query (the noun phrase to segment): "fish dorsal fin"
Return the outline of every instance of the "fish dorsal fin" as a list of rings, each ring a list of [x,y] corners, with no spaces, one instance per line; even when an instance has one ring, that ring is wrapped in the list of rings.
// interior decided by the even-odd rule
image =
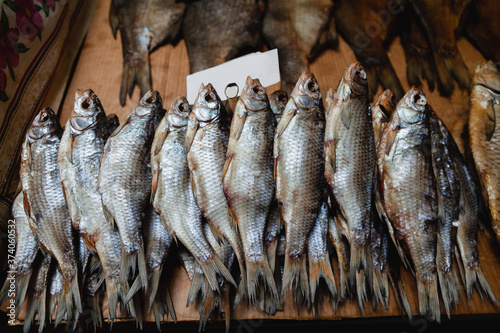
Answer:
[[[485,128],[485,132],[487,139],[487,140],[491,140],[492,137],[495,131],[496,121],[496,116],[494,103],[490,103],[491,107],[486,109],[485,115],[484,118]]]

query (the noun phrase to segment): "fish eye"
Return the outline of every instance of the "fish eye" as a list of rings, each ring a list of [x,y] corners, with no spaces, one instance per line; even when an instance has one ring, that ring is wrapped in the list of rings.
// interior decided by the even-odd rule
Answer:
[[[260,95],[264,94],[265,90],[260,86],[257,86],[253,87],[254,94],[255,93],[257,94]]]
[[[307,85],[307,89],[311,92],[316,92],[318,87],[316,83],[312,81],[310,81]]]
[[[82,102],[81,106],[83,109],[87,109],[90,108],[91,104],[91,102],[90,102],[86,99]]]
[[[213,93],[209,93],[211,94],[206,94],[205,97],[205,101],[211,103],[209,102],[214,102],[215,100],[215,95],[214,97]]]
[[[155,102],[155,95],[152,95],[146,99],[146,103],[151,104]]]

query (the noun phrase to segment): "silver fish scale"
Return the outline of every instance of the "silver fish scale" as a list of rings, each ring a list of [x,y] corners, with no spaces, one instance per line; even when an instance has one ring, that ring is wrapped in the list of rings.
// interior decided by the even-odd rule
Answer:
[[[142,245],[142,239],[140,232],[142,213],[149,199],[152,178],[150,169],[149,138],[151,134],[145,130],[149,118],[137,118],[115,136],[108,139],[108,151],[104,151],[101,163],[99,185],[102,196],[103,202],[112,214],[120,232],[123,249],[125,253],[132,253],[140,249]]]
[[[172,237],[165,228],[159,214],[155,211],[151,207],[143,224],[144,228],[143,232],[145,240],[146,248],[145,254],[147,266],[151,271],[155,270],[162,266],[168,254],[169,249],[172,242]]]
[[[213,252],[204,236],[203,229],[203,225],[201,212],[197,204],[191,187],[191,183],[184,143],[186,132],[186,128],[181,128],[170,132],[164,142],[160,154],[160,165],[161,173],[158,181],[154,204],[167,224],[171,227],[177,236],[196,256],[198,260],[205,262],[213,256]]]
[[[308,237],[308,260],[314,263],[318,263],[324,260],[329,257],[328,246],[328,228],[329,224],[328,213],[328,207],[327,203],[323,203],[321,207],[320,211],[311,231]]]
[[[277,197],[281,204],[280,212],[286,227],[286,252],[289,257],[296,258],[303,256],[306,250],[306,238],[312,227],[317,216],[322,200],[324,185],[323,141],[324,131],[324,121],[318,121],[315,114],[305,113],[299,111],[290,122],[280,138],[278,170],[277,171]]]
[[[15,222],[16,241],[15,264],[16,276],[24,275],[30,272],[32,269],[34,261],[39,249],[37,237],[33,233],[29,225],[28,218],[25,212],[23,204],[23,195],[21,191],[16,197],[14,201],[12,211]]]

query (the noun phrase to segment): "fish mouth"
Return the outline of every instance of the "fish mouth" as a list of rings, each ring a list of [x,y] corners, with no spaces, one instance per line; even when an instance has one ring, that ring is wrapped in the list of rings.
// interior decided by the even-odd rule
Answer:
[[[168,118],[169,124],[176,128],[181,128],[187,126],[189,117],[190,109],[188,102],[184,99],[179,99],[173,103],[168,112]]]
[[[366,94],[368,88],[367,83],[367,76],[366,72],[361,64],[357,60],[350,65],[348,72],[347,70],[348,76],[347,82],[351,89],[351,91],[358,95]]]
[[[307,110],[315,108],[319,103],[321,99],[321,94],[319,85],[313,73],[306,74],[304,71],[300,78],[297,86],[292,92],[293,98],[298,105],[302,108]]]
[[[397,108],[400,119],[404,122],[408,124],[414,124],[422,121],[426,116],[428,108],[427,99],[424,93],[420,88],[412,87],[406,94],[402,99],[403,103],[399,104]]]
[[[41,138],[47,134],[51,132],[55,122],[56,117],[54,111],[48,107],[43,109],[39,113],[35,118],[33,122],[32,127],[28,133],[29,139],[37,140]]]
[[[101,106],[98,98],[91,89],[82,92],[77,89],[75,96],[74,110],[73,110],[71,119],[70,120],[70,124],[72,128],[78,131],[83,131],[93,126],[97,123],[99,116],[105,116]]]
[[[159,92],[155,90],[148,90],[141,99],[140,101],[140,105],[143,106],[147,107],[161,103],[161,97]]]
[[[248,98],[244,98],[242,99],[246,107],[250,110],[256,112],[262,111],[266,109],[268,103],[266,102],[268,101],[266,92],[264,88],[261,84],[259,79],[253,79],[250,77],[248,77],[246,83],[246,87],[245,91]]]
[[[220,106],[221,106],[220,99],[212,85],[210,83],[205,86],[202,84],[199,92],[198,97],[193,108],[193,111],[196,116],[197,120],[204,123],[208,123],[213,121],[219,118],[221,113]]]

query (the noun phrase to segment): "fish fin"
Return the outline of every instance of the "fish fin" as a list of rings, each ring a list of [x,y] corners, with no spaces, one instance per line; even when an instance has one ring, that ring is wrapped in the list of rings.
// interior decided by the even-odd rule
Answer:
[[[156,158],[154,157],[158,156],[169,133],[170,133],[169,126],[167,126],[168,120],[169,119],[165,116],[164,116],[161,121],[159,125],[158,124],[157,129],[165,129],[163,130],[157,130],[155,133],[153,141],[151,147],[151,159]]]
[[[388,308],[388,304],[389,290],[388,285],[389,283],[388,278],[388,274],[387,270],[382,270],[376,266],[373,266],[373,281],[372,288],[374,297],[373,302],[375,303],[376,301],[382,304],[387,311]],[[374,308],[375,310],[375,305]]]
[[[438,280],[441,293],[441,298],[445,307],[446,312],[448,317],[450,317],[450,307],[454,304],[458,304],[459,300],[460,292],[460,284],[455,269],[451,269],[446,272],[438,268],[437,270],[438,276]]]
[[[186,154],[190,151],[191,146],[196,135],[197,131],[199,127],[199,122],[197,119],[195,114],[191,111],[188,122],[188,128],[186,132],[185,143],[184,141]]]
[[[111,1],[109,13],[109,21],[111,28],[113,36],[116,40],[116,34],[118,30],[119,24],[119,20],[116,14],[116,9],[114,5],[113,1]]]
[[[297,111],[297,106],[296,108],[295,104],[287,103],[287,105],[276,128],[274,138],[274,146],[273,148],[275,160],[279,155],[279,140],[286,128],[295,115]]]
[[[139,276],[143,289],[147,289],[147,271],[145,262],[144,247],[142,243],[140,247],[137,251],[131,253],[127,253],[122,249],[122,258],[120,274],[121,274],[121,283],[125,283],[129,278],[130,270],[135,271],[136,267],[138,268]]]
[[[29,333],[31,325],[34,319],[36,314],[38,314],[38,319],[39,333],[42,331],[45,326],[45,322],[47,317],[46,308],[46,298],[47,288],[45,287],[42,292],[37,295],[29,295],[27,302],[27,306],[25,314],[23,329],[23,333]]]
[[[234,279],[228,269],[216,254],[214,256],[210,258],[204,262],[198,261],[200,266],[203,271],[210,286],[214,290],[218,290],[217,274],[223,277],[228,281],[235,286],[237,285]]]
[[[337,50],[339,45],[338,34],[337,34],[335,21],[332,16],[325,27],[322,31],[315,46],[311,51],[309,55],[309,59],[315,59],[319,55],[322,50],[329,49],[333,49]]]
[[[285,259],[282,283],[282,296],[283,298],[286,291],[291,290],[293,297],[294,308],[295,306],[299,312],[301,306],[305,304],[308,309],[310,306],[310,291],[307,273],[306,260],[305,255],[297,258],[292,258],[287,254],[285,254]]]
[[[233,141],[238,141],[240,137],[244,127],[248,114],[245,108],[244,107],[240,108],[239,107],[240,112],[234,114],[231,121],[230,129],[230,133],[228,147],[228,151],[232,145]]]
[[[311,262],[313,261],[309,260],[309,275],[311,295],[311,301],[313,304],[317,304],[319,300],[315,298],[320,297],[319,290],[321,279],[324,281],[333,298],[336,298],[337,292],[335,280],[329,257],[325,256],[321,261]]]
[[[137,276],[134,280],[134,281],[128,290],[128,291],[124,299],[124,303],[127,304],[131,301],[135,294],[140,290],[142,286],[141,281],[139,276]]]
[[[190,288],[188,292],[188,294],[186,302],[186,307],[188,307],[194,303],[199,293],[203,294],[204,282],[208,281],[205,273],[205,275],[204,275],[197,271],[196,270],[191,281]],[[218,284],[217,287],[217,292],[218,290]]]
[[[429,320],[433,321],[440,322],[440,308],[437,279],[435,278],[428,282],[421,281],[418,277],[417,280],[417,287],[418,299],[419,311],[421,314],[426,316]]]
[[[148,312],[150,311],[157,295],[158,290],[163,267],[157,267],[157,268],[153,270],[150,281],[149,286],[149,297],[148,308]]]
[[[30,280],[32,275],[32,271],[28,272],[30,273],[20,276],[16,275],[16,290],[15,301],[17,308],[17,314],[18,314],[24,302],[27,292]],[[1,300],[0,304],[4,302],[2,301]],[[6,279],[6,285],[8,281]]]
[[[131,116],[129,115],[122,124],[118,125],[108,138],[108,140],[113,137],[114,137],[118,134],[127,126],[131,123]],[[106,144],[104,148],[103,155],[110,149],[110,146]]]
[[[391,283],[394,293],[395,300],[399,310],[402,315],[406,314],[409,320],[412,318],[412,312],[411,308],[404,286],[403,282],[398,271],[395,275],[394,269],[389,269],[389,279]],[[397,268],[399,271],[399,264]]]
[[[488,103],[491,107],[486,109],[484,116],[485,131],[486,137],[488,141],[491,140],[492,137],[495,131],[496,123],[496,114],[493,103]]]
[[[395,71],[390,59],[387,58],[385,62],[377,67],[377,76],[380,83],[384,90],[389,88],[399,101],[403,96],[404,96],[405,92],[401,84],[398,76]]]
[[[220,299],[221,295],[217,293],[212,290],[207,290],[207,293],[198,304],[199,320],[199,332],[205,329],[206,324],[212,313],[215,309],[220,303]]]
[[[82,312],[82,307],[79,288],[78,282],[78,278],[74,277],[71,281],[65,281],[65,288],[64,286],[65,294],[65,301],[67,312],[67,320],[69,326],[71,322],[73,329],[73,331],[76,326],[79,317]]]
[[[350,128],[352,112],[351,113],[350,107],[345,107],[341,109],[340,115],[340,119],[343,125],[348,129]]]
[[[278,294],[274,277],[273,273],[270,267],[266,256],[264,256],[264,260],[259,262],[255,262],[247,260],[246,265],[248,297],[251,302],[257,302],[258,296],[258,288],[261,283],[271,292],[271,298],[278,302]],[[262,281],[258,279],[262,277]]]
[[[156,192],[157,192],[158,180],[160,179],[162,170],[161,169],[158,165],[153,165],[156,163],[152,161],[152,183],[150,198],[150,203],[154,204],[155,200]]]
[[[140,56],[141,61],[134,60],[130,61],[124,58],[121,84],[119,96],[120,105],[124,106],[126,102],[126,96],[132,97],[135,85],[137,84],[140,90],[140,94],[141,98],[150,90],[152,89],[152,83],[149,59],[149,54],[146,52]],[[137,53],[134,57],[138,57]]]
[[[104,216],[106,220],[107,221],[113,226],[115,226],[115,221],[113,216],[109,209],[108,209],[107,205],[103,203],[102,205]]]
[[[451,96],[454,89],[454,79],[456,80],[460,88],[468,90],[470,88],[471,78],[468,69],[459,53],[453,57],[444,57],[434,52],[434,59],[437,71],[438,81],[438,89],[441,95],[447,97]]]
[[[230,167],[232,161],[235,155],[233,154],[235,153],[229,153],[226,158],[224,166],[222,172],[222,178],[225,185],[225,183],[224,181],[226,177],[226,174],[228,171]],[[226,195],[226,197],[228,197],[226,191],[224,191]],[[227,186],[223,186],[225,187]],[[228,203],[229,205],[229,202]]]
[[[349,279],[352,290],[356,290],[356,294],[358,298],[358,305],[361,312],[364,316],[364,304],[367,299],[367,285],[371,279],[370,274],[372,271],[370,264],[371,261],[370,248],[369,246],[362,246],[358,244],[352,243],[350,249],[351,249],[350,254],[351,254],[350,261],[350,274]]]

